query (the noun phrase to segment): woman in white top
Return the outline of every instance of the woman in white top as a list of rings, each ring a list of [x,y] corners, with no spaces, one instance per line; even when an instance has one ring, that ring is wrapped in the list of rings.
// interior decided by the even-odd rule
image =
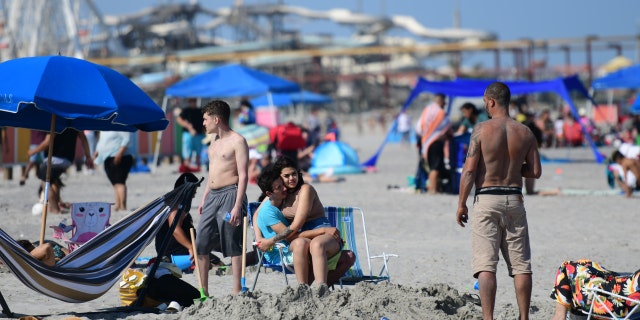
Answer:
[[[131,138],[131,132],[104,131],[100,133],[94,156],[96,164],[104,164],[105,171],[114,189],[115,195],[115,211],[126,210],[127,194],[126,182],[130,170],[133,164],[133,157],[130,151],[129,146]]]

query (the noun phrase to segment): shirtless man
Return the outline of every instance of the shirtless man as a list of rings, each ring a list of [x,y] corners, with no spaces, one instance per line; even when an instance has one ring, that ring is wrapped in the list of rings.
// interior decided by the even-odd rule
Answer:
[[[199,209],[201,217],[197,227],[196,248],[200,277],[205,293],[209,296],[208,285],[208,273],[210,265],[209,253],[213,250],[220,252],[226,257],[231,256],[234,283],[233,293],[238,293],[241,289],[242,221],[246,214],[247,202],[246,191],[248,180],[248,146],[245,138],[229,128],[230,108],[226,102],[219,100],[214,100],[205,105],[202,110],[204,119],[203,123],[207,133],[215,135],[208,149],[209,163],[209,172],[207,184]]]
[[[615,173],[620,186],[625,193],[626,197],[631,197],[634,191],[640,188],[640,180],[637,178],[640,177],[640,161],[636,159],[626,158],[621,152],[617,150],[613,152],[612,157],[613,162],[614,162],[621,166],[622,169],[620,173],[621,174]]]
[[[464,227],[468,220],[467,199],[475,183],[476,188],[472,223],[472,267],[474,277],[478,278],[481,302],[484,319],[493,319],[497,284],[496,277],[499,250],[501,250],[508,266],[509,275],[514,278],[514,285],[521,319],[529,319],[528,315],[531,297],[532,285],[529,236],[522,192],[523,178],[539,178],[541,174],[541,165],[536,140],[529,128],[510,118],[508,111],[511,90],[503,83],[494,82],[487,87],[483,98],[490,120],[477,124],[472,133],[468,152],[461,176],[457,216],[457,221],[460,226]]]

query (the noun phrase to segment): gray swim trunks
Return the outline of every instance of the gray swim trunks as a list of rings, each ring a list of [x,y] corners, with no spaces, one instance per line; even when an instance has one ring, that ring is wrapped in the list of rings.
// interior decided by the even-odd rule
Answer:
[[[237,185],[233,185],[209,191],[206,197],[201,216],[197,227],[196,250],[198,255],[207,255],[212,251],[221,252],[224,257],[234,256],[238,256],[242,254],[242,223],[236,227],[224,220],[226,213],[231,211],[234,206],[237,193]],[[246,194],[243,199],[242,210],[242,216],[246,216],[247,204]]]

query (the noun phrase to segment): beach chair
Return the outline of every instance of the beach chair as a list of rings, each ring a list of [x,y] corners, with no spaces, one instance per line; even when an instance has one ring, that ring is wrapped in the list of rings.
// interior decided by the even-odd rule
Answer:
[[[62,223],[57,226],[50,226],[54,231],[54,238],[63,240],[68,245],[69,253],[110,226],[111,204],[103,202],[82,202],[71,204],[71,213],[72,223],[69,227]],[[67,237],[66,233],[71,231],[71,237]]]
[[[343,250],[351,250],[357,259],[353,265],[340,280],[340,285],[352,285],[358,282],[364,281],[376,283],[383,281],[390,281],[390,274],[388,264],[391,257],[397,257],[397,254],[383,253],[371,257],[369,248],[364,213],[363,209],[356,207],[347,207],[325,206],[325,213],[331,224],[339,230],[342,238],[345,242]],[[364,247],[366,254],[366,261],[368,269],[367,274],[362,270],[360,262],[360,257],[358,253],[358,244],[356,240],[356,234],[355,213],[360,215],[361,227]],[[377,275],[373,275],[372,262],[374,259],[382,259],[382,265]]]
[[[636,320],[640,319],[640,301],[638,298],[637,294],[633,295],[637,298],[630,298],[630,296],[625,296],[617,294],[604,290],[597,285],[595,286],[588,286],[583,288],[584,291],[593,296],[588,312],[580,310],[587,315],[587,319],[602,319],[625,320]],[[624,304],[628,306],[630,310],[624,317],[615,315],[611,307],[612,303]],[[596,315],[596,309],[601,311]],[[609,315],[604,317],[603,314]]]
[[[259,259],[256,273],[252,287],[250,291],[254,291],[257,284],[258,278],[262,268],[282,273],[283,275],[285,285],[289,285],[287,274],[294,274],[293,266],[289,266],[284,263],[284,251],[283,253],[284,246],[280,244],[276,244],[272,250],[278,250],[280,258],[280,261],[277,263],[269,263],[264,260],[264,254],[261,250],[254,246],[254,249],[257,254]],[[260,202],[249,202],[248,205],[247,211],[250,227],[254,229],[253,222],[253,216],[260,205]]]

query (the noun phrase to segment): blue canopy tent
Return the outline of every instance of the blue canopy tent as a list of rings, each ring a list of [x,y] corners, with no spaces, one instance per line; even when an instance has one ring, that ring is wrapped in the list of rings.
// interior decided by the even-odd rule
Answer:
[[[640,88],[640,65],[635,65],[617,71],[609,74],[605,76],[594,80],[592,84],[592,88],[597,90],[600,89],[627,88]]]
[[[592,88],[596,90],[604,89],[627,88],[640,88],[640,65],[634,65],[606,75],[593,81]],[[632,114],[640,114],[640,99],[637,98],[629,110]]]
[[[272,74],[267,73],[238,64],[231,64],[218,67],[178,82],[166,89],[166,96],[192,98],[213,97],[220,98],[246,96],[253,96],[276,92],[294,92],[300,90],[299,86],[294,82],[282,78]]]
[[[431,81],[421,78],[419,78],[417,83],[407,99],[403,105],[402,110],[407,109],[415,98],[423,92],[442,93],[450,97],[448,111],[450,111],[452,98],[459,97],[480,97],[484,95],[484,91],[489,84],[496,80],[481,80],[459,79],[452,81]],[[595,103],[588,93],[586,88],[582,84],[577,76],[569,77],[537,82],[517,81],[503,81],[509,86],[512,95],[526,94],[538,92],[546,92],[551,91],[556,93],[562,97],[567,103],[573,116],[579,118],[577,110],[570,96],[570,91],[576,91],[588,99],[595,105]],[[377,160],[388,140],[389,139],[385,139],[374,155],[362,164],[364,167],[375,167]],[[602,163],[605,158],[597,149],[595,144],[583,127],[582,129],[588,142],[592,149],[597,162]]]
[[[268,73],[239,64],[229,64],[215,68],[180,81],[167,88],[165,92],[165,96],[163,100],[162,108],[165,112],[169,97],[196,98],[222,98],[246,96],[252,96],[282,92],[293,92],[300,91],[300,86],[296,83],[269,73]],[[157,163],[159,154],[161,135],[159,135],[156,144],[154,155],[154,170]]]
[[[331,97],[324,95],[304,90],[296,92],[278,93],[272,93],[271,96],[272,101],[270,102],[275,106],[282,107],[297,104],[320,104],[331,103],[332,101]],[[270,105],[269,95],[262,95],[249,100],[253,105],[257,107]]]

